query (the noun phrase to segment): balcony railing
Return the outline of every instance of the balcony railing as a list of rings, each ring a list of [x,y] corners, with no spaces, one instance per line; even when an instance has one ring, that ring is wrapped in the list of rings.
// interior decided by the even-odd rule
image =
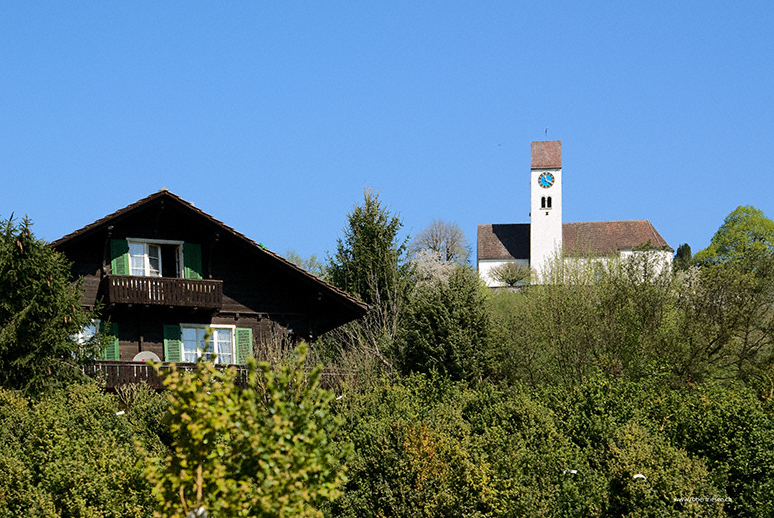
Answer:
[[[91,377],[97,378],[105,382],[105,390],[114,391],[118,386],[141,383],[145,383],[151,388],[157,390],[163,390],[163,378],[156,374],[150,365],[141,361],[97,361],[92,365],[84,368],[84,373]],[[237,385],[245,387],[247,383],[247,369],[243,366],[237,366]],[[196,363],[176,363],[178,370],[195,370]],[[162,372],[169,368],[169,364],[163,364],[160,368]],[[228,366],[223,364],[223,368]]]
[[[149,364],[141,361],[97,361],[91,365],[84,368],[84,373],[91,377],[97,378],[103,381],[105,390],[114,391],[119,386],[141,383],[145,383],[151,388],[158,391],[163,390],[163,379],[153,369]],[[335,389],[346,381],[357,383],[357,371],[343,369],[325,368],[321,374],[319,382],[322,388]],[[235,365],[237,372],[236,384],[241,387],[246,387],[248,380],[248,371],[244,365]],[[196,363],[176,363],[177,370],[195,370]],[[168,369],[170,364],[166,363],[161,365],[161,371]],[[227,368],[231,365],[218,365],[219,368]]]
[[[114,275],[108,275],[103,279],[101,289],[106,301],[112,304],[146,304],[193,307],[215,309],[221,309],[223,301],[222,280],[208,280],[156,277],[149,277]]]

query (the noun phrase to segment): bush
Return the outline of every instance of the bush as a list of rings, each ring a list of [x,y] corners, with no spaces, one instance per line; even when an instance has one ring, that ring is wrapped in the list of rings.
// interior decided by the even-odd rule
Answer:
[[[447,280],[439,279],[420,284],[408,302],[402,326],[398,335],[401,369],[403,373],[437,371],[457,380],[477,380],[486,376],[490,370],[488,353],[490,320],[485,303],[485,292],[476,272],[464,266],[458,266]]]
[[[78,517],[150,517],[153,508],[150,487],[143,470],[143,455],[134,442],[134,431],[126,415],[117,415],[118,405],[115,398],[105,394],[94,384],[70,386],[38,401],[31,401],[11,391],[0,389],[0,505],[6,516]]]
[[[278,366],[276,372],[266,363],[248,363],[249,386],[240,390],[235,384],[236,368],[221,370],[202,358],[193,372],[178,371],[174,365],[164,381],[170,403],[169,424],[173,439],[170,453],[160,464],[152,463],[147,470],[160,505],[159,516],[181,517],[201,509],[220,518],[249,516],[282,517],[307,517],[322,516],[318,508],[325,500],[337,497],[345,476],[339,469],[349,451],[331,442],[339,424],[328,408],[333,394],[317,387],[321,370],[317,368],[307,375],[304,370],[305,345],[300,345],[295,363]]]

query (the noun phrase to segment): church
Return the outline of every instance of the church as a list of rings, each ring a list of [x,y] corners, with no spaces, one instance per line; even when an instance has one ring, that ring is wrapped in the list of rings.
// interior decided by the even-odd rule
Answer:
[[[530,203],[530,223],[502,224],[478,224],[477,247],[477,265],[479,274],[489,287],[505,286],[491,277],[492,269],[506,263],[516,263],[532,271],[531,283],[539,283],[552,259],[559,253],[565,258],[574,257],[608,259],[615,257],[626,257],[647,244],[660,255],[665,264],[671,262],[673,250],[648,220],[583,222],[565,223],[562,218],[562,141],[531,141]]]

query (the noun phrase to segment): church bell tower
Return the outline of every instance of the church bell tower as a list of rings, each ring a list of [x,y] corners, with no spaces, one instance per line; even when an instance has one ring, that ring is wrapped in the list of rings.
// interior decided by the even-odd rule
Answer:
[[[543,283],[544,273],[553,258],[562,251],[562,180],[561,141],[531,141],[531,171],[530,180],[531,184],[530,223],[530,267],[535,273],[532,283]]]

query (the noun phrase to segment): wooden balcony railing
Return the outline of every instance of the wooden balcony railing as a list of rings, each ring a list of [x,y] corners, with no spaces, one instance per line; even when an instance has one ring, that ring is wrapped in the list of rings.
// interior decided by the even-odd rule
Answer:
[[[108,275],[102,281],[101,291],[107,303],[116,304],[147,304],[194,307],[213,309],[221,309],[223,301],[222,280],[204,280],[175,278]]]
[[[150,365],[141,361],[97,361],[92,365],[84,368],[84,373],[91,377],[97,378],[105,382],[105,390],[112,391],[120,386],[145,382],[150,388],[157,390],[163,390],[163,378],[158,376]],[[247,386],[247,369],[243,366],[236,366],[238,371],[237,386]],[[176,363],[178,370],[195,370],[196,363]],[[161,371],[168,369],[169,364],[161,365]],[[223,368],[228,366],[223,364]]]
[[[84,368],[84,373],[91,377],[97,378],[105,382],[104,390],[113,391],[119,386],[141,383],[146,383],[149,387],[158,391],[163,390],[163,379],[157,375],[150,365],[141,361],[97,361],[91,365]],[[339,369],[324,369],[320,378],[320,387],[328,389],[334,389],[346,381],[357,382],[357,373],[351,370]],[[237,385],[241,387],[247,387],[248,370],[244,365],[236,365],[237,371]],[[178,370],[195,370],[196,363],[176,363]],[[170,364],[162,364],[161,370],[168,369]],[[230,365],[223,365],[218,367],[228,368]]]

